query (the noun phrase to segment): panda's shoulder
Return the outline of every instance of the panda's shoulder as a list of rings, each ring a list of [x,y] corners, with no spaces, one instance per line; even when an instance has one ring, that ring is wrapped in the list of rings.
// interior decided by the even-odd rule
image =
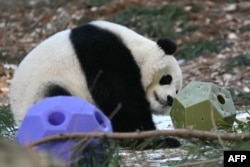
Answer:
[[[120,31],[124,28],[123,27],[113,23],[105,21],[93,21],[86,24],[73,28],[70,33],[70,38],[73,43],[80,42],[86,40],[90,43],[92,41],[99,40],[104,41],[109,39],[110,38],[119,38],[119,34],[115,32],[118,31],[122,32]]]
[[[71,38],[73,38],[82,36],[81,37],[91,36],[90,40],[91,39],[96,39],[93,37],[97,37],[99,38],[103,37],[103,38],[107,37],[111,37],[111,36],[119,38],[125,43],[128,44],[131,39],[139,39],[144,41],[147,40],[146,38],[140,35],[134,31],[123,25],[117,24],[112,22],[101,20],[95,20],[81,26],[74,28],[71,33]]]

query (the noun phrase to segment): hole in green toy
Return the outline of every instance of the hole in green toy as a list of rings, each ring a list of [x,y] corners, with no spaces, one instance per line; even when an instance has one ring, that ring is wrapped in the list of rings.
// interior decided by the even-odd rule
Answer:
[[[222,95],[218,95],[217,98],[217,99],[221,104],[225,104],[225,100],[223,96]]]
[[[204,118],[202,116],[201,120],[204,121]]]

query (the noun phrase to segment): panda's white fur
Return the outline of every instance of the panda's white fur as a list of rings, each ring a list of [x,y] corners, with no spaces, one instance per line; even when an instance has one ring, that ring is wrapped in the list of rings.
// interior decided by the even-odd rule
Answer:
[[[16,71],[11,83],[11,90],[10,95],[11,109],[14,114],[14,118],[19,126],[28,110],[28,109],[38,101],[46,97],[46,92],[50,85],[58,85],[70,93],[70,95],[78,96],[98,106],[102,109],[102,104],[97,103],[101,100],[94,100],[90,87],[87,82],[88,79],[77,56],[76,48],[77,46],[72,44],[73,38],[77,35],[72,35],[74,30],[66,30],[57,33],[41,43],[28,54],[21,63]],[[87,24],[97,28],[106,30],[120,39],[125,46],[131,52],[132,56],[140,70],[141,80],[140,78],[141,84],[146,95],[146,98],[150,105],[150,111],[156,114],[163,114],[167,112],[170,106],[167,102],[167,96],[175,97],[177,91],[181,90],[182,84],[182,73],[177,61],[172,55],[167,55],[165,51],[156,43],[146,38],[123,26],[105,21],[94,21]],[[164,75],[169,75],[173,78],[171,84],[160,85],[159,81]],[[141,122],[146,123],[152,118],[146,118]],[[149,128],[145,127],[141,129],[149,130],[152,128],[150,124]],[[121,131],[133,131],[130,129],[126,130],[126,126],[125,129],[121,129]],[[119,121],[113,123],[117,125],[121,121],[122,115]],[[141,111],[138,115],[144,119]],[[128,93],[133,94],[133,90]],[[100,48],[92,48],[97,50]],[[112,55],[116,57],[120,55]],[[127,106],[132,108],[134,106]],[[137,112],[138,108],[134,112]]]
[[[75,95],[83,98],[92,103],[94,102],[90,94],[87,86],[85,76],[81,73],[79,62],[76,57],[71,43],[69,39],[70,30],[66,30],[56,34],[44,41],[36,48],[31,51],[23,60],[20,64],[18,69],[16,70],[13,78],[11,82],[10,102],[11,106],[11,110],[13,111],[16,122],[19,125],[22,121],[28,109],[38,101],[44,98],[44,95],[43,95],[46,84],[55,83],[66,87]]]

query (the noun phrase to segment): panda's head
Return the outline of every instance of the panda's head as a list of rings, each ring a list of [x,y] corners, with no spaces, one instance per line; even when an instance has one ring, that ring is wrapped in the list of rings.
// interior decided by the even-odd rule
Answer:
[[[142,73],[142,78],[144,78],[144,82],[149,83],[145,86],[147,98],[149,100],[151,108],[154,114],[164,114],[169,112],[173,102],[173,100],[176,95],[180,90],[182,86],[182,72],[179,65],[177,61],[173,55],[177,48],[174,42],[168,39],[164,38],[157,41],[158,49],[164,50],[164,54],[159,59],[155,57],[155,61],[149,62],[145,64],[147,64]],[[144,73],[148,75],[143,75]]]

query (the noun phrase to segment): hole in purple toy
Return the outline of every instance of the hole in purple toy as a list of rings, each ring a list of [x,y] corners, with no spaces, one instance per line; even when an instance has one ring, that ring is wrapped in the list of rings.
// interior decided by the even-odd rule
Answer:
[[[95,112],[95,117],[99,125],[103,127],[104,129],[105,125],[104,118],[103,117],[99,112]]]
[[[56,126],[60,125],[64,122],[65,118],[64,114],[60,112],[54,112],[50,114],[48,118],[49,123],[52,125]]]
[[[217,99],[221,104],[225,104],[225,100],[223,96],[222,95],[218,95],[217,98]]]

